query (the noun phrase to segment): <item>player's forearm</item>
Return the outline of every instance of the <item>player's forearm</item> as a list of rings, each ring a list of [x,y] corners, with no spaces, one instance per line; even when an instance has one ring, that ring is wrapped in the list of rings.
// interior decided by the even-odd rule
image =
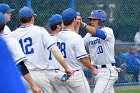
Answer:
[[[87,32],[88,31],[90,34],[95,35],[96,35],[96,29],[93,27],[89,25],[87,25],[87,24],[82,22],[81,25],[83,28],[83,25]]]
[[[93,67],[88,57],[83,57],[85,58],[81,58],[80,61],[85,67],[92,71],[94,71],[96,68]]]
[[[32,86],[35,86],[36,85],[32,78],[30,74],[29,73],[23,76],[26,81]]]
[[[29,72],[26,66],[23,61],[17,64],[18,68],[19,66],[20,71],[23,76],[29,73]]]
[[[58,48],[59,47],[55,46],[51,49],[51,53],[52,52],[54,56],[57,60],[63,67],[65,70],[69,68],[68,67],[64,58],[62,54]]]
[[[77,23],[75,27],[74,26],[74,30],[77,34],[79,32],[80,26],[80,21],[77,21]]]

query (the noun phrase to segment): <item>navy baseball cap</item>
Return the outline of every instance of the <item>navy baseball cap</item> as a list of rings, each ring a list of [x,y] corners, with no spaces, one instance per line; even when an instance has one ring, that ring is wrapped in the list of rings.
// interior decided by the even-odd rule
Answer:
[[[74,9],[70,8],[66,9],[62,12],[62,18],[64,22],[70,22],[71,21],[76,17],[80,15],[80,13],[75,11]]]
[[[6,22],[6,18],[2,12],[0,12],[0,25],[2,25]]]
[[[26,6],[22,8],[19,10],[19,17],[22,18],[26,18],[34,16],[37,16],[32,9],[33,8],[26,7]]]
[[[10,9],[9,5],[2,3],[4,4],[0,4],[0,13],[1,11],[4,15],[4,13],[9,13],[10,11],[10,13],[16,10],[14,9]]]
[[[62,17],[61,15],[57,14],[53,15],[49,20],[49,25],[52,26],[57,24],[61,22],[63,22]]]

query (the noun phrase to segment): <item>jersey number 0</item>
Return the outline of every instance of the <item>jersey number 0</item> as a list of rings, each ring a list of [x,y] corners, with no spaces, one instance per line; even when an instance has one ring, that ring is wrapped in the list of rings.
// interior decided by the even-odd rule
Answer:
[[[25,54],[29,54],[34,53],[34,49],[30,46],[32,46],[32,38],[28,37],[24,39],[20,39],[19,42],[23,51]]]

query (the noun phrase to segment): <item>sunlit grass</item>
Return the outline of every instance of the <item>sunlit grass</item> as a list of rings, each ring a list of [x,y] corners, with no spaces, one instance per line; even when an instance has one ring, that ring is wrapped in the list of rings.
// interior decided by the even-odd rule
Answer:
[[[116,90],[115,93],[140,93],[140,90]]]

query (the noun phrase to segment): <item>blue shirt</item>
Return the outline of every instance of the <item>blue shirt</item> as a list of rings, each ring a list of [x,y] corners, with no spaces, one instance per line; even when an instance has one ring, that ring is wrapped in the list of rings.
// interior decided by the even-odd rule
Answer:
[[[139,60],[137,57],[130,53],[128,53],[128,55],[126,57],[126,61],[127,67],[126,72],[136,72],[134,71],[139,70],[140,65]]]
[[[6,44],[3,39],[0,38],[0,86],[1,90],[0,88],[0,93],[27,93],[20,77],[21,77],[19,71],[18,73],[18,69],[17,69],[12,57]]]

